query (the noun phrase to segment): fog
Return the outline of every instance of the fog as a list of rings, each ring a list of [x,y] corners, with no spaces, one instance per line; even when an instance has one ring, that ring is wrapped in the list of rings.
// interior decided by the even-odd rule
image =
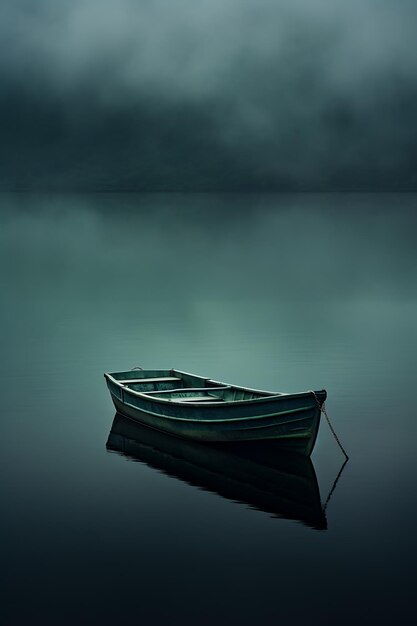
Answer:
[[[287,302],[292,316],[297,302],[319,305],[331,301],[377,300],[386,304],[397,299],[415,301],[417,297],[415,234],[417,223],[414,194],[262,194],[71,194],[63,195],[1,194],[0,201],[2,224],[0,243],[3,284],[24,299],[31,293],[35,302],[60,302],[60,296],[90,303],[97,309],[103,297],[107,307],[133,309],[135,313],[149,302],[173,300],[176,308],[187,310],[190,296],[204,302],[211,298],[222,302],[260,298],[283,307]],[[9,259],[13,259],[13,272],[9,271]],[[45,299],[38,297],[45,286]]]
[[[415,189],[417,185],[416,88],[417,56],[414,40],[417,11],[415,3],[371,0],[335,1],[279,0],[171,1],[97,0],[51,1],[4,0],[0,8],[0,113],[2,138],[0,184],[5,189],[95,189],[184,190]]]

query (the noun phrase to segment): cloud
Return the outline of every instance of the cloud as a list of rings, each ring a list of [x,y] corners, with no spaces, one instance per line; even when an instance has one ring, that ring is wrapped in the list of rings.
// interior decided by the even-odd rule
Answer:
[[[269,185],[276,181],[290,186],[355,185],[378,184],[388,178],[391,184],[413,184],[412,164],[417,150],[415,120],[417,56],[413,38],[417,6],[407,1],[352,0],[348,3],[337,0],[284,0],[273,2],[269,0],[119,0],[74,0],[70,2],[16,0],[3,3],[0,15],[0,38],[3,42],[0,69],[5,94],[34,103],[34,111],[56,110],[62,117],[62,145],[67,153],[71,137],[86,137],[83,123],[103,119],[103,128],[113,121],[117,128],[123,118],[137,144],[137,128],[149,125],[158,145],[172,143],[184,147],[188,163],[196,147],[184,135],[204,125],[203,149],[196,154],[205,184],[215,186],[220,174],[210,165],[222,151],[235,184]],[[164,150],[172,169],[176,152],[166,144]],[[131,151],[125,156],[127,168],[138,161]],[[173,182],[186,176],[174,166]],[[88,135],[87,143],[97,142],[97,136]],[[120,138],[111,144],[120,152]],[[161,179],[168,177],[162,166]],[[176,134],[173,129],[175,118],[178,124]]]

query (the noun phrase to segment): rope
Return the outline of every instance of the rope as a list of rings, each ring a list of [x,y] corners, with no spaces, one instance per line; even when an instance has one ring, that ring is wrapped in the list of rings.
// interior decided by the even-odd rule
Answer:
[[[347,460],[349,459],[349,457],[346,452],[339,439],[331,423],[325,407],[325,403],[324,401],[321,405],[316,394],[314,391],[310,390],[310,391],[313,395],[320,410],[324,415],[326,419],[330,429],[336,441]]]
[[[348,458],[346,458],[341,467],[335,479],[332,487],[323,506],[323,511],[326,512],[327,507],[330,500],[336,488],[336,486],[339,480],[348,461]]]
[[[131,368],[131,370],[139,370],[143,371],[143,368],[138,366]]]

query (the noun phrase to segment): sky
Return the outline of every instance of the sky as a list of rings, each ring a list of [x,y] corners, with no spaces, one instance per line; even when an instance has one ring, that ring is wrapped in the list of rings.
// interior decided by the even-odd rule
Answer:
[[[417,52],[415,41],[417,3],[413,0],[140,0],[0,0],[0,190],[290,191],[339,190],[397,191],[417,189]]]

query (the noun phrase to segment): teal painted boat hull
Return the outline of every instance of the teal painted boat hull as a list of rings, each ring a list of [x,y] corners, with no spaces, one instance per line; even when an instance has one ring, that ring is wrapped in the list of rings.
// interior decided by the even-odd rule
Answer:
[[[239,443],[225,446],[221,444],[208,444],[176,438],[145,426],[116,413],[106,445],[107,449],[148,465],[170,476],[197,487],[217,494],[226,499],[243,504],[278,518],[293,520],[322,531],[327,528],[326,517],[322,507],[317,479],[311,460],[298,455],[283,453],[277,442]]]
[[[114,404],[118,412],[140,423],[177,437],[206,442],[234,442],[275,440],[280,442],[282,449],[293,451],[309,456],[313,449],[320,423],[321,407],[327,395],[325,390],[289,394],[261,391],[227,384],[176,370],[133,370],[104,375]]]

